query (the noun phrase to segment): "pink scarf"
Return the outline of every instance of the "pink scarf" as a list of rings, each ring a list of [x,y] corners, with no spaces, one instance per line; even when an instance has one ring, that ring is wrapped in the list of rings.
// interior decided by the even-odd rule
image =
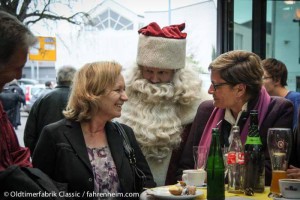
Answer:
[[[206,125],[199,143],[199,146],[205,146],[209,151],[209,147],[211,143],[212,133],[212,128],[216,128],[218,122],[219,122],[224,119],[225,111],[225,109],[215,108],[214,109]],[[254,107],[253,109],[258,111],[259,125],[260,127],[267,113],[268,108],[271,99],[269,95],[264,87],[262,87],[260,92],[258,101]],[[241,139],[243,144],[245,143],[248,132],[248,129],[250,122],[249,116],[243,128],[241,135]]]

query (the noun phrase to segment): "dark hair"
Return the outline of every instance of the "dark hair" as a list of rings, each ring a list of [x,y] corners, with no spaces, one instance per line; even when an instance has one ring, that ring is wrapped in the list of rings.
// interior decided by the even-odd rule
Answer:
[[[46,87],[50,87],[52,83],[51,81],[46,81],[45,84]]]
[[[283,86],[287,86],[287,69],[285,64],[281,61],[274,58],[269,58],[262,61],[262,66],[265,71],[271,76],[274,81],[276,81],[280,80],[280,84]]]
[[[4,67],[2,65],[6,64],[14,53],[18,48],[22,48],[26,49],[34,45],[37,41],[36,37],[33,35],[31,31],[14,16],[3,11],[0,11],[0,67]]]

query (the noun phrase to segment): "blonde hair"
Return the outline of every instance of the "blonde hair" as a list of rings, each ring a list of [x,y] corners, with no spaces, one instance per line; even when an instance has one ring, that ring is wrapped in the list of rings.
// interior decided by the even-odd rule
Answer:
[[[62,112],[66,118],[78,121],[86,121],[90,120],[93,115],[99,110],[99,106],[101,102],[101,98],[109,92],[115,84],[117,78],[121,73],[122,66],[118,63],[113,61],[103,61],[101,62],[95,62],[86,64],[76,72],[73,82],[71,93],[67,105],[66,110]]]

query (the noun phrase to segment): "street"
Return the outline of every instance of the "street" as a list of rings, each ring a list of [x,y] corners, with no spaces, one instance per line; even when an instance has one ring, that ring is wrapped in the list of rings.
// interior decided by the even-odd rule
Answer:
[[[26,123],[28,117],[28,113],[24,112],[21,112],[21,126],[18,126],[18,130],[15,130],[19,141],[20,146],[24,146],[24,141],[23,139],[24,135],[24,131]]]

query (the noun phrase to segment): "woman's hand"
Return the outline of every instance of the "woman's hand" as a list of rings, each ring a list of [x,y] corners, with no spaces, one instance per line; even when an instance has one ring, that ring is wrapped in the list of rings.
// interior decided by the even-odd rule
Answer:
[[[300,168],[298,168],[292,165],[291,164],[287,170],[287,178],[298,179],[300,179]]]

